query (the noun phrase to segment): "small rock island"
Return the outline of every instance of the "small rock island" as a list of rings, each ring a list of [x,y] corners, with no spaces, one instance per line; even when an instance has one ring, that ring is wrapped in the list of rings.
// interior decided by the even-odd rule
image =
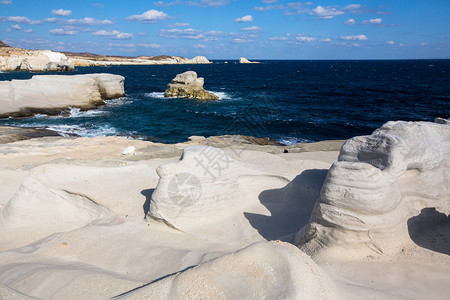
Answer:
[[[191,98],[201,100],[215,100],[219,99],[219,97],[207,91],[203,88],[204,82],[204,78],[200,77],[197,77],[197,73],[193,71],[188,71],[180,74],[177,74],[175,78],[169,83],[164,95],[166,97]]]

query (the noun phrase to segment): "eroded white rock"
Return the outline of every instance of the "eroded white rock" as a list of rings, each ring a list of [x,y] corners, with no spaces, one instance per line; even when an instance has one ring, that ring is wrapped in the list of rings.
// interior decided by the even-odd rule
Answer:
[[[229,156],[222,149],[206,146],[190,146],[185,148],[182,156],[178,162],[160,166],[157,170],[160,179],[151,199],[148,217],[160,220],[182,231],[215,233],[222,230],[226,227],[233,224],[226,220],[237,216],[246,222],[244,216],[245,209],[259,203],[258,196],[264,190],[284,187],[290,181],[282,177],[264,173],[244,167]],[[222,221],[227,222],[229,225],[219,225]],[[240,224],[241,220],[236,220],[236,227]]]
[[[256,243],[234,253],[217,258],[145,286],[126,294],[118,299],[258,299],[337,299],[338,295],[332,281],[313,260],[290,244],[277,241]]]
[[[0,56],[0,71],[27,71],[38,72],[61,71],[69,71],[74,69],[72,62],[62,53],[45,50],[39,50],[35,51],[27,50],[21,54],[14,54],[6,56]]]
[[[416,229],[407,224],[409,219],[420,214],[422,209],[434,207],[438,211],[448,215],[450,211],[450,125],[424,122],[400,122],[388,122],[369,136],[356,137],[349,140],[342,147],[338,162],[333,165],[322,188],[320,199],[313,212],[309,224],[298,233],[297,242],[300,248],[314,257],[320,258],[326,253],[340,258],[359,257],[399,253],[410,241],[409,232]]]
[[[125,95],[124,88],[124,77],[119,75],[107,74],[89,74],[87,75],[36,75],[28,80],[20,80],[4,81],[0,82],[0,116],[19,116],[28,115],[38,112],[58,112],[68,107],[87,109],[91,109],[103,104],[103,99],[110,99],[120,97]]]
[[[177,75],[168,85],[164,95],[166,97],[192,98],[202,100],[215,100],[219,99],[219,97],[207,91],[203,88],[204,82],[204,78],[200,77],[197,77],[197,73],[193,71],[187,71]]]

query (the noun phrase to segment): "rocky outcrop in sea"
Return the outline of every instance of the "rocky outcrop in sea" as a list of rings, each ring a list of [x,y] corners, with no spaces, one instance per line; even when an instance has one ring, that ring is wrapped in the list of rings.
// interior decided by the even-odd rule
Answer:
[[[204,78],[200,77],[197,77],[197,73],[193,71],[189,71],[179,74],[169,83],[164,95],[166,97],[190,98],[202,100],[215,100],[219,99],[219,97],[207,91],[203,88],[204,82]]]

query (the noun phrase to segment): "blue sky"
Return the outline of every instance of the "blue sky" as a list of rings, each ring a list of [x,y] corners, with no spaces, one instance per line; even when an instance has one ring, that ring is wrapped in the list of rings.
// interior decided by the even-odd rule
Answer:
[[[337,59],[450,58],[450,0],[358,1],[336,1],[324,0],[299,2],[279,0],[170,0],[166,1],[104,0],[0,0],[0,39],[13,46],[34,49],[49,49],[57,51],[90,52],[100,54],[137,56],[142,55],[150,56],[164,54],[190,57],[204,55],[211,59],[236,59],[243,56],[253,59]]]

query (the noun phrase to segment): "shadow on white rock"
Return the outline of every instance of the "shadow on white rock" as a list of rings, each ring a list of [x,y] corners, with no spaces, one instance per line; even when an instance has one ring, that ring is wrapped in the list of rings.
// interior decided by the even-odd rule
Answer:
[[[33,227],[41,229],[44,235],[47,230],[51,232],[72,230],[89,224],[94,221],[119,216],[134,218],[142,220],[144,216],[144,209],[145,197],[140,193],[149,186],[155,186],[158,178],[146,165],[134,165],[123,167],[107,168],[67,165],[45,165],[33,169],[30,174],[22,183],[17,193],[9,200],[0,213],[0,225],[17,228],[24,227]]]
[[[279,242],[259,242],[251,245],[234,253],[217,258],[181,272],[155,281],[140,288],[121,295],[114,299],[333,299],[337,298],[334,284],[322,270],[317,266],[313,260],[290,244]]]
[[[324,254],[343,258],[350,257],[354,258],[387,254],[398,254],[403,247],[411,243],[408,231],[408,220],[419,214],[423,208],[434,207],[441,213],[449,214],[450,210],[450,125],[422,122],[400,122],[388,122],[371,135],[352,138],[343,145],[338,161],[330,169],[310,221],[298,234],[296,244],[304,251],[312,256],[320,259]]]
[[[160,166],[157,170],[160,180],[152,196],[148,217],[161,220],[173,227],[183,231],[200,232],[207,231],[212,235],[214,231],[213,227],[220,231],[233,222],[229,219],[235,217],[240,218],[237,223],[247,222],[244,217],[244,212],[269,213],[258,201],[258,196],[263,190],[283,187],[290,182],[283,177],[265,173],[244,167],[226,154],[222,149],[206,146],[190,146],[185,149],[179,162]],[[218,225],[222,221],[229,224],[222,226]]]

